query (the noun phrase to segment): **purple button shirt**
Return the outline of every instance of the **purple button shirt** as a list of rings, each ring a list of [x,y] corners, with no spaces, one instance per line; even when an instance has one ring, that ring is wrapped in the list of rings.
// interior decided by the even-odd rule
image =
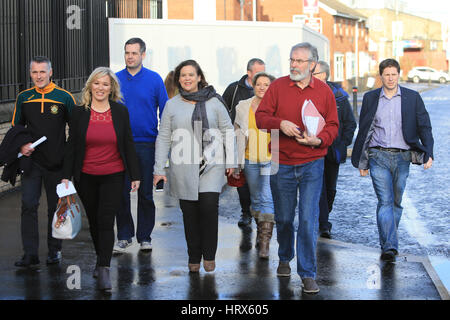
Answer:
[[[382,88],[379,100],[378,107],[374,120],[374,130],[368,147],[373,147],[378,146],[386,148],[397,148],[406,150],[410,149],[409,145],[404,141],[402,130],[401,101],[401,90],[399,86],[397,92],[390,100],[384,93],[384,88]]]

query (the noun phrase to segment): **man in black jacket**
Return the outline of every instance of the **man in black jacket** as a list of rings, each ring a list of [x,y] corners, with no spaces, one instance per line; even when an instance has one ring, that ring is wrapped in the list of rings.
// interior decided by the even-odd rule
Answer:
[[[351,144],[356,126],[356,122],[348,98],[348,94],[344,91],[340,85],[327,81],[330,74],[329,64],[323,61],[319,61],[313,75],[324,82],[328,84],[335,97],[338,111],[339,125],[338,135],[331,146],[328,148],[328,152],[325,158],[324,167],[324,181],[319,205],[320,209],[319,220],[319,228],[320,236],[326,238],[330,238],[332,225],[328,220],[332,208],[336,193],[336,187],[340,163],[346,162],[347,152],[347,146]]]
[[[232,121],[234,123],[236,112],[236,106],[239,102],[239,101],[248,99],[255,95],[252,85],[252,81],[255,74],[265,71],[265,62],[257,58],[253,58],[248,61],[247,68],[247,74],[243,76],[240,80],[232,83],[227,87],[222,96],[227,105],[228,111]],[[247,182],[244,186],[238,188],[239,199],[242,210],[242,216],[238,223],[239,227],[249,226],[251,223],[250,202],[250,194]]]

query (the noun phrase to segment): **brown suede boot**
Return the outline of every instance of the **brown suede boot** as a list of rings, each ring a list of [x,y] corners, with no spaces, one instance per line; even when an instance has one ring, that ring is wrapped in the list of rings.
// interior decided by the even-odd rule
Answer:
[[[260,243],[261,239],[261,222],[258,222],[256,223],[257,227],[257,232],[255,242],[255,248],[259,248]]]
[[[274,222],[262,221],[258,223],[258,227],[261,229],[260,234],[261,234],[260,238],[259,247],[259,257],[265,259],[269,258],[269,249],[270,241],[272,237],[272,233],[274,224]]]
[[[255,221],[257,228],[257,232],[255,242],[255,248],[257,248],[259,247],[260,237],[260,226],[258,222],[260,213],[260,211],[256,211],[251,208],[250,209],[251,214]]]

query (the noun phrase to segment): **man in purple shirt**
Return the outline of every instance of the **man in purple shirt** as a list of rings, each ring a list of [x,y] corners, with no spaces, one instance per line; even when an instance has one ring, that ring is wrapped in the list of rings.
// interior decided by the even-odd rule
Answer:
[[[410,163],[423,164],[425,169],[431,168],[433,160],[433,139],[430,119],[423,102],[418,92],[402,87],[398,85],[400,66],[395,59],[386,59],[380,63],[379,70],[383,87],[364,94],[359,124],[359,129],[352,153],[352,164],[359,169],[361,176],[366,176],[370,172],[374,189],[378,199],[377,212],[377,221],[381,248],[382,252],[381,259],[388,262],[393,262],[398,252],[398,239],[397,232],[402,212],[401,202],[409,171]]]

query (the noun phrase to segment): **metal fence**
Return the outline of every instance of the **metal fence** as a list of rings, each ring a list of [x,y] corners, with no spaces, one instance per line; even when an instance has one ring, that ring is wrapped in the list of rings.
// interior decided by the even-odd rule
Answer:
[[[80,92],[88,76],[96,66],[109,66],[108,17],[162,18],[162,0],[0,0],[0,103],[15,101],[17,93],[31,86],[29,75],[29,61],[33,56],[42,55],[49,57],[52,62],[53,72],[53,81],[58,85],[71,92]]]

